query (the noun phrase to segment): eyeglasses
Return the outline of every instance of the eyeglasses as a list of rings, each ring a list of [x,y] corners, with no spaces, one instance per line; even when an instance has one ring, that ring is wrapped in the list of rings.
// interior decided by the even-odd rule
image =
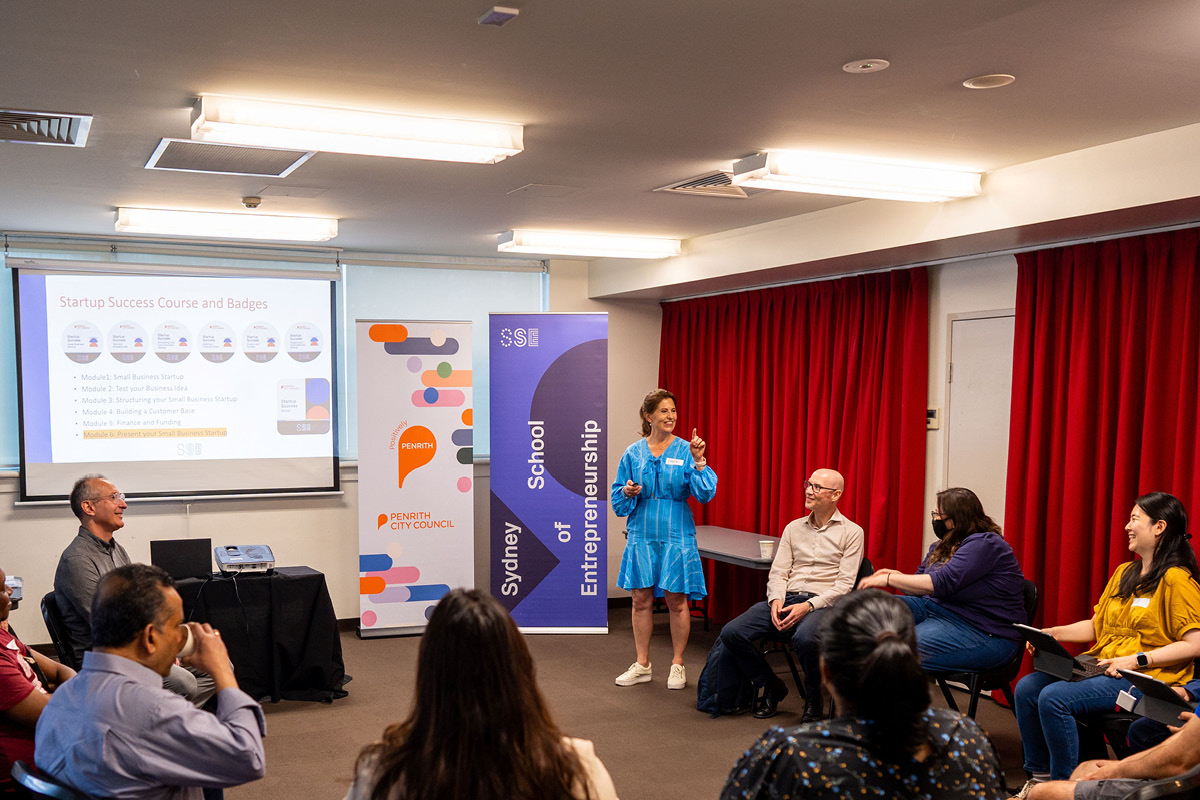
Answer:
[[[946,517],[942,512],[935,510],[931,512],[931,520],[945,519]]]
[[[828,487],[824,487],[811,482],[812,481],[805,481],[803,485],[804,489],[813,491],[813,493],[819,493],[823,491],[835,491],[835,489]]]
[[[93,499],[92,502],[96,502],[104,499],[108,499],[114,502],[123,502],[127,496],[122,492],[115,492],[106,497],[102,495]]]

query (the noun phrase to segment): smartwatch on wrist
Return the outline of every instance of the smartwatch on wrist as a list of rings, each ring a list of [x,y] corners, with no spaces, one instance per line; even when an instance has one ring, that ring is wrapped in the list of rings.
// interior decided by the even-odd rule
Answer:
[[[1139,668],[1144,668],[1150,666],[1150,660],[1148,654],[1144,652],[1140,652],[1136,654],[1137,664]]]

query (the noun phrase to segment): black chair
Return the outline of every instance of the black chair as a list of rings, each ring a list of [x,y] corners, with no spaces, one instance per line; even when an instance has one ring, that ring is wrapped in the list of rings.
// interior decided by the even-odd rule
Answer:
[[[782,653],[785,657],[800,697],[807,699],[800,673],[790,646],[791,636],[790,631],[773,631],[759,641],[760,654],[765,658],[771,654]],[[853,588],[857,589],[859,583],[864,578],[874,573],[874,569],[870,559],[864,556],[861,561]]]
[[[53,800],[90,800],[89,796],[83,794],[67,786],[56,781],[43,773],[35,767],[18,760],[12,764],[11,776],[18,787],[17,795],[34,798],[49,798]]]
[[[952,681],[966,685],[970,697],[967,716],[975,718],[980,694],[984,691],[1001,690],[1011,709],[1015,711],[1015,699],[1010,685],[1019,673],[1025,651],[1022,646],[1009,661],[997,667],[988,670],[975,672],[965,671],[928,672],[940,688],[949,707],[955,711],[959,710],[948,683]],[[1037,611],[1039,599],[1037,587],[1032,581],[1025,579],[1023,585],[1023,598],[1027,624],[1031,623]]]
[[[1151,781],[1124,796],[1123,800],[1193,800],[1200,797],[1200,765],[1179,776]]]
[[[81,666],[72,646],[70,636],[56,601],[54,590],[42,597],[40,608],[46,627],[58,654],[60,662],[78,672]]]
[[[1119,760],[1130,755],[1130,746],[1128,742],[1128,728],[1139,716],[1129,712],[1111,711],[1076,718],[1079,741],[1080,760],[1109,759],[1108,747],[1111,746],[1115,758]]]

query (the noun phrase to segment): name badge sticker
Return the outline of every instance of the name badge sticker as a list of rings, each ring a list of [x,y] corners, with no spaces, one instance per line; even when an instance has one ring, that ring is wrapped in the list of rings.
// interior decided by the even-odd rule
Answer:
[[[1132,604],[1132,608],[1147,608],[1150,604],[1151,598],[1135,598]]]
[[[668,457],[665,460],[666,465],[671,466],[682,466],[685,462],[681,459]]]

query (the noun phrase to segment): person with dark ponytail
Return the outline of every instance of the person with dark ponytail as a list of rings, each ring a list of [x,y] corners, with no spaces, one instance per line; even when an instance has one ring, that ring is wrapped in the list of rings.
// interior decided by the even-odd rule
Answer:
[[[414,705],[407,719],[387,727],[381,740],[364,748],[357,759],[355,779],[346,800],[618,800],[611,778],[589,741],[567,737],[555,726],[536,682],[533,660],[523,637],[505,608],[489,594],[478,590],[455,589],[446,594],[434,609],[419,646]]]
[[[857,590],[838,601],[822,624],[820,672],[825,689],[835,702],[836,718],[792,728],[771,727],[741,758],[730,773],[721,796],[722,800],[753,800],[773,798],[940,798],[944,800],[993,799],[1005,795],[1001,765],[988,739],[972,720],[947,709],[931,708],[927,681],[919,662],[912,614],[901,600],[883,592]]]
[[[1079,761],[1079,744],[1075,717],[1113,710],[1120,691],[1133,689],[1130,683],[1119,675],[1118,669],[1137,670],[1174,686],[1184,685],[1193,678],[1193,661],[1200,653],[1200,573],[1190,541],[1186,509],[1176,497],[1159,491],[1138,496],[1124,530],[1130,551],[1141,558],[1122,564],[1114,571],[1098,602],[1093,617],[1067,625],[1049,627],[1042,630],[1062,642],[1096,642],[1087,652],[1108,668],[1105,673],[1070,683],[1041,672],[1030,673],[1018,683],[1015,694],[1017,719],[1024,750],[1026,771],[1032,776],[1019,796],[1023,797],[1036,782],[1067,779]]]
[[[911,575],[892,569],[882,569],[860,582],[859,588],[891,588],[906,593],[902,598],[914,616],[919,652],[923,666],[930,671],[981,671],[1003,665],[1019,653],[1022,638],[1013,624],[1028,622],[1024,605],[1024,577],[1010,544],[1002,537],[1000,527],[986,514],[976,493],[966,488],[951,488],[938,493],[931,523],[936,538],[916,573]]]

